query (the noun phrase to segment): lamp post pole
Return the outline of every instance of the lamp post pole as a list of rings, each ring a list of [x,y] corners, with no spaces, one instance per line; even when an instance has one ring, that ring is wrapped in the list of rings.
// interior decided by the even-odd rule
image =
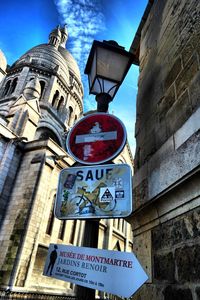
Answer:
[[[90,94],[96,95],[97,107],[97,112],[102,112],[107,113],[108,111],[109,104],[113,99],[117,91],[124,79],[133,61],[133,57],[131,53],[126,51],[123,47],[119,46],[115,41],[105,41],[101,42],[97,41],[94,41],[89,55],[85,70],[85,74],[88,74]],[[98,248],[99,219],[97,220],[86,220],[85,225],[84,237],[83,246],[87,247]],[[86,287],[78,286],[77,291],[77,298],[80,300],[95,300],[95,290]]]

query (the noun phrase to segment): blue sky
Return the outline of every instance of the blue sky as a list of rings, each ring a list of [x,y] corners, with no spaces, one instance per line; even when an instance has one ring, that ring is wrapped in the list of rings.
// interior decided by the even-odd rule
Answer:
[[[48,42],[48,36],[51,30],[59,24],[67,23],[68,26],[69,36],[67,47],[77,60],[82,74],[82,78],[84,86],[84,111],[95,109],[96,103],[94,95],[88,96],[87,76],[83,74],[89,51],[92,43],[94,39],[101,41],[104,40],[115,40],[128,51],[148,1],[146,0],[39,0],[30,1],[24,0],[4,0],[1,2],[0,19],[0,48],[4,53],[10,65],[22,55],[22,54],[35,45]],[[135,115],[138,72],[138,67],[132,66],[130,70],[109,108],[110,113],[113,113],[123,121],[127,129],[129,142],[133,153],[135,146],[134,135]]]

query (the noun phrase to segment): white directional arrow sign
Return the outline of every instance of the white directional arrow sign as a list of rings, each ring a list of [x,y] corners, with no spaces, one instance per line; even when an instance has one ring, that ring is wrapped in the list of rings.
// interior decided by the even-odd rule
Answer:
[[[147,274],[146,274],[133,253],[114,251],[83,247],[79,247],[64,245],[60,245],[50,244],[43,275],[48,276],[65,281],[71,282],[75,284],[103,291],[123,297],[129,297],[137,291],[148,278]]]

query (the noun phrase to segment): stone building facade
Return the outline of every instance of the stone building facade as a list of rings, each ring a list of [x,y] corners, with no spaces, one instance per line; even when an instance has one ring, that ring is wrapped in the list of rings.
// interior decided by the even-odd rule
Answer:
[[[54,217],[53,210],[59,172],[64,168],[72,166],[75,162],[67,153],[65,147],[66,134],[77,119],[81,117],[83,112],[83,89],[79,69],[76,62],[65,46],[68,35],[67,28],[55,28],[50,34],[48,43],[39,45],[31,49],[23,55],[6,71],[6,60],[4,54],[0,52],[0,72],[3,76],[0,85],[0,290],[4,292],[7,288],[8,296],[19,293],[25,297],[30,293],[34,294],[33,298],[37,300],[42,294],[49,295],[57,295],[55,299],[76,293],[76,287],[71,284],[43,276],[42,274],[49,243],[56,243],[71,244],[79,246],[83,245],[85,222],[80,220],[68,221],[60,221]],[[114,249],[125,251],[132,251],[131,227],[128,223],[121,220],[101,220],[99,227],[99,237],[98,248]],[[127,162],[132,165],[132,158],[128,144],[122,153],[115,162]]]
[[[149,280],[132,299],[137,300],[178,300],[200,300],[200,161],[200,42],[200,2],[196,0],[154,0],[150,0],[147,6],[130,50],[135,56],[135,62],[139,64],[140,72],[138,85],[137,114],[135,134],[136,138],[135,171],[133,182],[134,205],[135,210],[131,219],[134,236],[134,251],[148,274]]]

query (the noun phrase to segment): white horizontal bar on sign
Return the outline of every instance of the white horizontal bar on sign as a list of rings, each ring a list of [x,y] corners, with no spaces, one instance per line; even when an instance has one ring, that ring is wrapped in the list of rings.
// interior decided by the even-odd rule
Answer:
[[[116,140],[117,138],[117,131],[112,131],[108,132],[104,132],[92,134],[89,134],[77,135],[75,141],[76,144],[81,143],[86,143],[90,142],[103,141]]]

